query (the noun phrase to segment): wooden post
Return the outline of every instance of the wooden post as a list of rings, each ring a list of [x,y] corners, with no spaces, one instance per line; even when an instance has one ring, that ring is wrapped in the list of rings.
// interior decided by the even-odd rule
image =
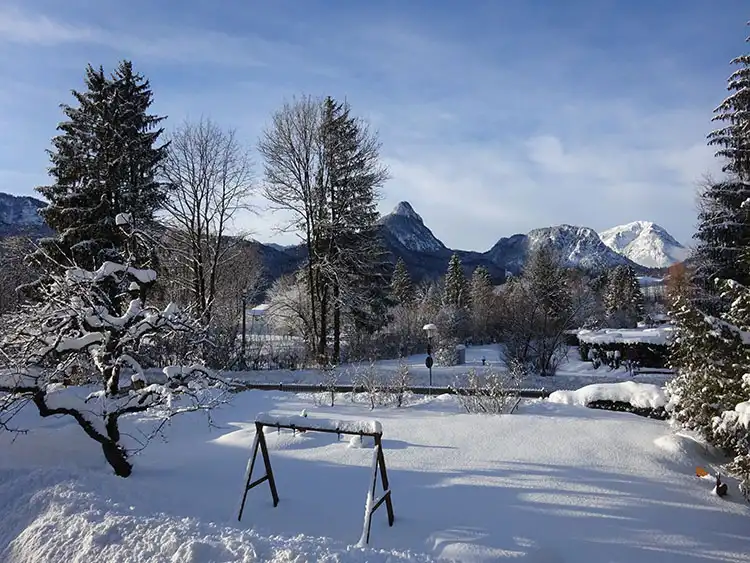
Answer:
[[[388,518],[389,526],[392,527],[395,519],[391,496],[384,455],[381,441],[382,435],[378,435],[375,439],[378,449],[378,463],[380,470],[383,489],[386,493],[385,499]]]
[[[262,453],[266,472],[266,477],[268,481],[272,496],[274,507],[278,506],[279,498],[271,466],[265,438],[263,431],[263,424],[256,422],[256,432],[259,437],[260,448]]]
[[[238,521],[240,521],[243,513],[248,491],[265,481],[269,481],[274,507],[278,505],[279,500],[271,465],[262,424],[256,422],[256,433],[251,461],[246,475],[245,486],[238,516]],[[255,481],[251,482],[252,475],[259,449],[263,460],[266,474]]]

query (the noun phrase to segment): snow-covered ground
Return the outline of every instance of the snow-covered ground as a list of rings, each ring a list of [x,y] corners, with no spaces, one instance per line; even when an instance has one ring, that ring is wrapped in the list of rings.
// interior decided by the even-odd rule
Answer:
[[[688,437],[674,434],[666,423],[631,415],[539,401],[526,403],[514,415],[488,416],[463,414],[452,396],[419,399],[405,408],[369,408],[346,399],[332,408],[318,405],[310,396],[252,391],[237,394],[231,403],[215,411],[212,428],[198,412],[176,419],[166,430],[168,441],[155,441],[135,459],[135,471],[129,479],[112,477],[97,446],[66,418],[39,420],[29,411],[15,421],[34,428],[11,443],[9,434],[0,432],[0,562],[182,562],[427,561],[447,558],[462,561],[524,561],[542,563],[748,561],[750,506],[741,499],[732,480],[728,498],[712,496],[710,482],[695,477],[695,465],[710,467],[713,460],[703,446]],[[383,508],[374,514],[370,549],[350,547],[359,540],[372,455],[367,445],[329,434],[267,431],[270,455],[281,500],[275,509],[265,483],[249,492],[242,523],[236,520],[246,463],[254,437],[253,419],[262,412],[281,417],[298,416],[304,408],[310,421],[320,418],[344,420],[379,419],[397,520],[389,529]],[[130,418],[124,430],[136,437],[154,424],[145,416]]]
[[[611,383],[627,380],[633,380],[643,383],[663,384],[668,377],[663,374],[640,374],[634,377],[623,367],[614,371],[605,366],[594,369],[591,363],[580,361],[577,347],[570,347],[566,358],[560,366],[554,377],[529,376],[521,385],[526,388],[544,389],[575,389],[591,383]],[[473,368],[480,370],[486,368],[505,369],[500,346],[495,344],[466,347],[466,364],[457,366],[433,366],[433,385],[445,387],[464,380],[469,369]],[[322,383],[323,377],[319,370],[271,370],[226,372],[226,376],[248,382],[265,383],[294,383],[317,384]],[[429,381],[429,372],[424,363],[425,354],[417,354],[403,359],[409,367],[412,386],[426,386]],[[358,365],[343,365],[338,370],[341,384],[351,384],[357,369],[364,369],[369,366],[365,363]],[[375,363],[377,370],[385,376],[396,372],[399,367],[399,360],[382,360]],[[484,357],[485,365],[481,364]]]

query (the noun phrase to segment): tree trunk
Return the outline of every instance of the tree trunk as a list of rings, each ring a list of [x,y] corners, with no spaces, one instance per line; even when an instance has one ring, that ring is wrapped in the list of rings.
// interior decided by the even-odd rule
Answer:
[[[102,442],[102,450],[107,461],[114,471],[117,476],[125,478],[129,477],[132,472],[132,464],[128,461],[123,449],[115,443],[110,441]]]
[[[340,293],[340,289],[338,281],[334,279],[333,288],[333,297],[334,301],[333,308],[333,343],[332,362],[337,365],[340,361],[340,346],[341,324],[341,314]]]
[[[325,366],[327,363],[327,332],[328,328],[327,323],[328,301],[328,286],[321,278],[320,283],[321,294],[320,305],[320,328],[318,348],[318,360],[321,366]]]

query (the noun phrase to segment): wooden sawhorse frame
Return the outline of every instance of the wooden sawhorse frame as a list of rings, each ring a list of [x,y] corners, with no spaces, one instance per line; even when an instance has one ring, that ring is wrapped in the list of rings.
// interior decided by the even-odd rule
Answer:
[[[382,431],[379,423],[372,421],[364,423],[352,423],[310,419],[299,417],[275,418],[268,415],[259,415],[255,422],[256,433],[252,449],[252,455],[248,464],[243,495],[238,516],[238,522],[242,517],[247,495],[249,490],[268,480],[274,507],[278,505],[279,497],[272,469],[263,427],[284,428],[302,432],[312,431],[348,435],[357,435],[361,437],[372,437],[374,441],[372,472],[372,480],[366,500],[364,525],[360,544],[369,544],[372,515],[384,502],[387,510],[389,526],[393,526],[395,520],[382,443]],[[256,460],[259,450],[265,467],[265,475],[251,482]],[[378,473],[380,474],[383,492],[379,499],[375,498]],[[362,426],[370,426],[365,431]]]

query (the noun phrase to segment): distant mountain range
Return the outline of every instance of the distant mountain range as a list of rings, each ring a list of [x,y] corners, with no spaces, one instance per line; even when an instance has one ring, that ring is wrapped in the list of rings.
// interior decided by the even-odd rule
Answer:
[[[434,235],[411,205],[404,201],[379,220],[381,238],[391,261],[402,258],[414,279],[435,279],[445,273],[450,256],[455,252],[460,256],[465,272],[469,274],[478,266],[485,266],[498,284],[510,274],[516,275],[520,272],[530,252],[543,245],[552,245],[558,252],[566,266],[601,271],[620,265],[631,265],[640,275],[685,260],[689,251],[662,228],[652,223],[640,221],[612,228],[597,234],[594,230],[584,227],[564,225],[536,229],[526,233],[501,238],[489,251],[480,252],[449,249]],[[17,235],[37,238],[52,233],[38,214],[38,210],[46,205],[42,201],[29,197],[20,197],[0,193],[0,236],[4,237]],[[302,246],[283,246],[273,243],[265,244],[255,241],[247,242],[256,247],[263,263],[269,280],[292,271],[302,263],[306,252]]]

